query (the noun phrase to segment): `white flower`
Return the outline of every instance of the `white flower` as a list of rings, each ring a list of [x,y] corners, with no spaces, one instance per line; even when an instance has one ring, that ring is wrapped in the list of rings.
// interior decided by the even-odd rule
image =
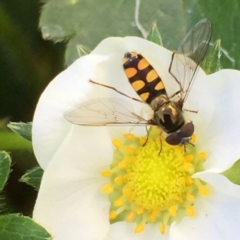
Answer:
[[[239,239],[238,228],[240,221],[240,186],[233,184],[220,173],[230,168],[240,157],[239,121],[240,117],[239,97],[240,85],[240,72],[233,70],[223,70],[207,76],[200,70],[191,91],[184,108],[198,111],[198,113],[186,112],[186,117],[194,122],[197,139],[194,147],[188,149],[196,161],[200,158],[206,158],[205,162],[199,165],[202,171],[195,171],[190,159],[183,175],[195,183],[192,185],[192,193],[188,196],[193,203],[186,206],[187,213],[174,208],[168,211],[160,209],[153,218],[153,223],[149,222],[151,215],[145,208],[147,222],[143,220],[143,225],[135,222],[130,223],[124,220],[110,224],[109,213],[116,199],[109,199],[107,195],[101,193],[101,187],[109,185],[110,178],[102,176],[104,170],[109,170],[112,161],[117,159],[112,142],[117,146],[116,141],[124,142],[123,134],[131,132],[138,136],[144,135],[145,127],[90,127],[74,125],[68,122],[64,117],[64,113],[70,109],[74,109],[81,103],[90,99],[106,97],[113,97],[125,100],[128,104],[133,106],[135,112],[139,114],[145,114],[149,107],[120,95],[110,89],[90,83],[89,79],[113,86],[127,95],[138,98],[128,81],[122,67],[123,55],[129,51],[136,51],[142,54],[155,68],[163,80],[167,90],[170,95],[178,90],[178,86],[168,72],[172,52],[145,40],[133,37],[125,38],[109,38],[100,43],[92,53],[75,61],[70,67],[56,77],[48,86],[42,95],[37,106],[33,123],[33,147],[39,163],[45,170],[33,215],[34,219],[49,230],[55,240],[76,240],[80,239],[89,240],[148,239],[193,240]],[[163,144],[162,156],[170,147]],[[197,185],[205,187],[202,192],[197,190]],[[175,206],[183,207],[181,200]],[[175,151],[182,156],[178,146]],[[184,205],[189,200],[183,199]],[[135,234],[136,224],[139,228]],[[166,186],[166,192],[171,191]],[[148,145],[141,149],[148,149]],[[176,210],[176,218],[173,216]],[[160,217],[160,221],[155,220]]]

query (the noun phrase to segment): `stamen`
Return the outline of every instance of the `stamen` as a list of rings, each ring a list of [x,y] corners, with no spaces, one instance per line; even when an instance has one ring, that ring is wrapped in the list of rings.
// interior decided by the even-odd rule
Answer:
[[[193,184],[193,180],[190,176],[186,176],[185,179],[185,183],[188,185],[192,185]]]
[[[198,159],[201,160],[205,160],[207,156],[207,152],[202,152],[198,155]]]
[[[193,145],[196,141],[197,137],[197,135],[196,134],[193,134],[190,141]]]
[[[138,206],[137,211],[138,216],[139,215],[143,213],[144,212],[144,208],[142,206]]]
[[[124,161],[128,163],[131,163],[133,160],[133,158],[128,156],[126,157],[124,157]]]
[[[125,161],[124,160],[118,163],[118,168],[122,169],[126,168],[127,165]]]
[[[114,188],[112,184],[106,184],[106,185],[102,187],[101,192],[104,194],[109,194],[113,192],[114,190]]]
[[[171,206],[168,210],[171,216],[176,216],[177,211],[176,213],[176,207],[175,206]]]
[[[140,140],[140,144],[143,145],[146,143],[147,137],[140,137],[139,140]]]
[[[116,212],[112,210],[111,210],[109,214],[109,219],[112,220],[116,218],[117,216]]]
[[[166,228],[165,224],[162,224],[159,229],[162,234],[164,234],[166,229]]]
[[[190,218],[191,216],[191,218],[195,216],[195,208],[192,206],[188,206],[186,209],[186,213]]]
[[[178,201],[180,203],[184,202],[183,201],[183,200],[182,196],[179,196]]]
[[[124,203],[124,202],[123,198],[120,198],[114,202],[114,206],[117,207],[119,207],[123,205]]]
[[[207,186],[206,185],[202,185],[200,186],[199,187],[199,191],[202,196],[208,196],[209,194],[209,190]]]
[[[125,189],[124,188],[123,193],[125,196],[130,196],[132,194],[132,190],[130,189]]]
[[[142,224],[138,224],[136,227],[134,232],[137,234],[138,233],[142,232],[144,229],[144,225]]]
[[[193,202],[194,200],[195,202],[195,198],[194,195],[193,195],[189,193],[186,195],[186,199]]]
[[[131,211],[127,216],[127,220],[128,222],[132,222],[136,216],[137,213],[135,211]]]
[[[184,163],[183,167],[186,172],[190,170],[188,169],[191,169],[193,165],[191,164],[193,163],[188,162],[184,162]]]
[[[110,177],[111,175],[111,171],[109,170],[103,170],[101,173],[102,176],[106,177]]]
[[[188,155],[185,156],[185,161],[188,162],[192,162],[193,158],[194,158],[193,155],[188,154]]]
[[[155,222],[156,219],[158,214],[159,214],[160,210],[161,209],[156,209],[152,211],[149,218],[151,222]]]
[[[100,174],[104,177],[109,177],[110,183],[103,186],[101,190],[103,194],[107,194],[111,203],[109,214],[110,223],[121,221],[133,222],[137,224],[134,233],[140,233],[144,230],[145,224],[159,223],[159,230],[163,235],[168,227],[175,221],[180,222],[186,215],[192,219],[195,215],[195,211],[194,204],[199,194],[205,196],[209,195],[209,190],[206,184],[200,179],[191,177],[195,173],[204,170],[203,162],[198,160],[205,160],[207,156],[206,152],[196,153],[197,146],[193,147],[187,144],[185,153],[182,146],[173,146],[166,143],[164,138],[156,127],[150,127],[148,134],[148,139],[146,143],[146,137],[137,137],[131,133],[124,134],[124,143],[118,139],[113,139],[113,145],[117,148],[114,154],[114,158],[109,170],[103,170]],[[194,135],[191,142],[195,142],[196,136]]]
[[[120,148],[122,146],[122,142],[118,139],[113,139],[112,142],[113,144],[116,148]]]
[[[131,133],[127,133],[123,135],[125,136],[124,137],[129,140],[131,140],[137,137],[133,134]]]
[[[126,152],[131,155],[135,153],[135,148],[128,146],[126,147],[125,148]]]
[[[115,183],[119,185],[123,185],[124,183],[124,181],[123,176],[119,176],[115,178],[114,181]]]

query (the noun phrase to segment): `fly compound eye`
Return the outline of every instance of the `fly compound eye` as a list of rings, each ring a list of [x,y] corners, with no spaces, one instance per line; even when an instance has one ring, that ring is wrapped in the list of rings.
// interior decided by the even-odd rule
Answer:
[[[180,135],[178,132],[173,132],[175,133],[172,133],[165,138],[167,139],[165,139],[168,144],[173,145],[179,145],[181,143],[182,139],[181,133]]]
[[[181,135],[183,138],[187,137],[191,137],[193,135],[194,131],[194,126],[192,122],[190,122],[181,127],[181,130],[180,128]]]

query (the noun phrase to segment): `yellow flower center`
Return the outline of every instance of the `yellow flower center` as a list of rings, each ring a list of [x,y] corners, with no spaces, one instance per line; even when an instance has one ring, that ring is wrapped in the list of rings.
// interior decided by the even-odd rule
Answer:
[[[132,163],[127,165],[126,170],[127,187],[132,190],[131,200],[142,207],[147,210],[153,210],[157,207],[163,208],[167,208],[174,204],[186,190],[185,179],[186,173],[183,166],[184,161],[183,152],[178,148],[174,151],[173,147],[165,146],[166,144],[162,147],[161,153],[159,153],[159,144],[150,139],[145,147],[142,147],[136,154]]]
[[[196,153],[196,147],[191,146],[187,146],[187,152],[184,152],[183,146],[172,146],[166,143],[164,139],[160,136],[159,131],[156,127],[152,127],[149,132],[148,141],[145,136],[139,138],[130,133],[124,134],[125,141],[123,142],[118,139],[114,139],[113,143],[116,148],[113,161],[109,169],[102,171],[101,175],[110,179],[109,183],[102,187],[102,194],[108,194],[111,204],[109,217],[111,222],[121,221],[136,222],[135,234],[143,231],[145,223],[159,223],[159,231],[163,234],[166,230],[166,226],[170,225],[173,221],[180,221],[185,216],[194,217],[195,213],[194,202],[198,194],[205,196],[210,193],[205,183],[198,179],[191,177],[194,173],[203,169],[203,163],[207,154],[203,152],[199,154]]]

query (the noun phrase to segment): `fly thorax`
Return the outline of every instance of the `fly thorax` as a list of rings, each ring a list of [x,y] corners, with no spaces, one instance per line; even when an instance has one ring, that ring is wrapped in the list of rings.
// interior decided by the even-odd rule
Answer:
[[[171,133],[181,128],[184,124],[185,123],[182,111],[177,104],[178,103],[172,102],[165,102],[161,107],[154,111],[154,116],[153,118],[157,125],[161,128],[167,133]]]
[[[166,94],[162,94],[152,100],[151,104],[150,104],[152,109],[153,109],[154,112],[158,111],[161,107],[169,103],[169,100]]]

